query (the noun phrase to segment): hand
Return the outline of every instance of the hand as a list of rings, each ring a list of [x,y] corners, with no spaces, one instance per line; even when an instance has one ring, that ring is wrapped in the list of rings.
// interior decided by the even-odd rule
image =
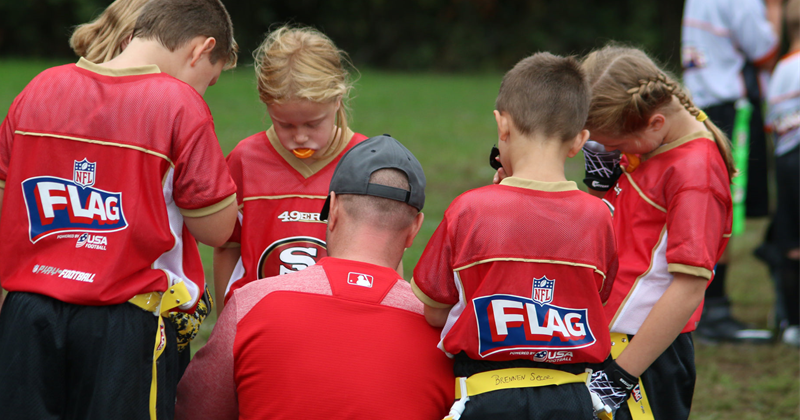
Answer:
[[[493,177],[493,184],[500,184],[500,183],[503,179],[507,177],[504,168],[500,167],[496,172]]]
[[[635,386],[638,385],[638,378],[631,375],[620,367],[616,362],[612,360],[606,365],[604,369],[593,372],[587,386],[591,393],[595,394],[599,397],[603,404],[609,407],[612,413],[616,411],[630,396]],[[595,409],[595,415],[600,418],[602,412]]]
[[[583,182],[589,188],[599,191],[608,191],[616,182],[622,172],[620,166],[620,151],[615,151],[609,152],[600,144],[589,139],[583,147],[586,174]]]

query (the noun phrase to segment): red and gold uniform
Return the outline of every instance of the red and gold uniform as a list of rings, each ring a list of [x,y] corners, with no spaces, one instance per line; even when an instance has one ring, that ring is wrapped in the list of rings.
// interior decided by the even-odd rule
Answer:
[[[319,219],[319,213],[327,196],[331,177],[338,161],[347,150],[367,137],[361,134],[355,134],[348,130],[344,135],[349,141],[343,142],[339,150],[328,158],[316,161],[299,159],[281,145],[273,128],[242,140],[227,158],[231,174],[238,188],[237,197],[240,210],[239,222],[226,247],[241,246],[241,257],[230,279],[225,296],[227,301],[231,292],[256,279],[277,276],[309,267],[327,255],[325,240],[326,224]]]
[[[415,268],[412,286],[416,295],[430,307],[451,308],[439,347],[451,356],[463,351],[470,359],[496,361],[520,359],[556,364],[600,363],[608,356],[610,345],[603,305],[610,291],[617,268],[614,236],[610,211],[603,202],[577,189],[575,182],[541,182],[510,177],[497,184],[467,192],[453,201]]]
[[[731,234],[732,211],[728,172],[710,132],[698,132],[669,143],[642,157],[641,162],[631,173],[626,172],[604,198],[614,207],[614,228],[618,239],[620,267],[613,290],[605,309],[612,332],[635,334],[654,305],[672,282],[673,273],[684,273],[711,280],[715,264],[719,260]],[[694,331],[702,309],[701,305],[681,332]]]

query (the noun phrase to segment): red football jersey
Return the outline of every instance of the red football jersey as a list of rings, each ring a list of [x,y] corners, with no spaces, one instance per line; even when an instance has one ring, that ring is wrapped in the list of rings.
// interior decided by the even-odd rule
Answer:
[[[642,161],[632,173],[626,173],[604,197],[614,207],[614,226],[618,241],[620,266],[615,285],[605,309],[612,332],[636,334],[655,303],[659,300],[673,279],[673,273],[685,273],[711,280],[714,266],[721,256],[731,234],[732,209],[729,180],[725,165],[710,132],[697,132],[663,146],[642,157]],[[681,332],[694,331],[702,309],[701,305]]]
[[[496,361],[522,359],[559,364],[602,361],[608,356],[610,348],[609,334],[602,306],[610,291],[617,269],[615,240],[609,208],[600,200],[578,190],[574,182],[540,182],[510,177],[495,185],[472,190],[456,198],[446,211],[443,220],[432,237],[414,271],[412,287],[419,298],[429,306],[445,308],[452,306],[439,347],[450,355],[463,351],[472,359]]]
[[[216,138],[212,118],[204,100],[192,87],[149,66],[114,71],[81,59],[77,64],[52,68],[38,75],[14,101],[0,131],[0,183],[5,187],[0,228],[0,256],[0,277],[4,289],[42,294],[76,305],[106,305],[122,303],[139,293],[167,290],[168,285],[184,280],[194,299],[180,306],[190,310],[204,287],[203,271],[195,240],[183,225],[183,216],[197,217],[212,214],[233,202],[235,189]]]
[[[309,267],[327,255],[325,239],[326,225],[318,216],[328,194],[329,186],[335,167],[342,155],[353,146],[367,138],[361,134],[355,134],[348,130],[345,136],[350,139],[339,152],[327,159],[313,162],[297,158],[280,144],[273,128],[260,132],[241,141],[228,156],[227,160],[233,178],[237,186],[237,198],[240,208],[239,223],[227,246],[241,246],[241,257],[228,284],[226,299],[230,296],[231,292],[254,280],[281,275]]]
[[[454,397],[453,363],[435,348],[439,330],[427,324],[422,314],[422,305],[414,296],[409,285],[392,269],[371,264],[328,257],[309,269],[249,284],[235,292],[226,306],[206,346],[200,350],[190,364],[178,388],[175,419],[213,418],[223,420],[250,419],[439,419],[446,415]]]

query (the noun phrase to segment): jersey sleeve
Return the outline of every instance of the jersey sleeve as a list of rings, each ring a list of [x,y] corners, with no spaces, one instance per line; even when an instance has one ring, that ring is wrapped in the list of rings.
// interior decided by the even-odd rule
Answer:
[[[232,297],[226,306],[215,326],[207,344],[199,350],[188,366],[178,385],[175,412],[176,420],[207,418],[230,420],[238,419],[238,401],[234,376],[234,359],[233,350],[237,329],[237,305],[236,298]]]
[[[242,156],[236,147],[228,156],[226,160],[230,173],[232,179],[236,187],[236,199],[240,214],[239,214],[231,236],[223,247],[230,248],[240,246],[241,242],[242,228],[242,217],[244,188]]]
[[[601,300],[604,304],[609,299],[619,265],[616,240],[616,236],[613,229],[613,223],[609,218],[604,230],[605,238],[605,247],[604,251],[605,261],[605,277],[599,291]]]
[[[429,241],[422,255],[413,272],[412,289],[416,296],[426,305],[437,308],[447,308],[454,305],[458,302],[458,294],[454,282],[452,241],[448,226],[447,213],[438,227]]]
[[[8,114],[0,126],[0,188],[5,188],[6,179],[7,179],[10,162],[14,132],[13,118],[16,113],[16,106],[19,96],[12,104],[9,109]]]
[[[181,135],[178,142],[179,146],[176,156],[174,178],[173,182],[174,190],[173,194],[176,204],[180,209],[182,214],[187,217],[201,217],[216,213],[231,204],[235,199],[236,186],[231,178],[229,170],[218,143],[210,117],[186,135]]]
[[[725,240],[724,235],[730,231],[725,227],[730,208],[726,203],[724,198],[710,189],[692,188],[679,191],[669,200],[667,210],[667,246],[666,257],[669,272],[689,274],[707,279],[712,278],[712,271],[719,255],[721,246]]]
[[[766,16],[766,9],[762,0],[746,0],[740,1],[728,8],[731,20],[730,25],[731,35],[736,43],[750,60],[758,66],[778,53],[779,40]]]

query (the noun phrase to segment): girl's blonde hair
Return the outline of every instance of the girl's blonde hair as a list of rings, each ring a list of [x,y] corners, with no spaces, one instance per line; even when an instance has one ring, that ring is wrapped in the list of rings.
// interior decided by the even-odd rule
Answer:
[[[695,106],[690,96],[675,78],[663,70],[649,57],[639,49],[615,45],[608,45],[603,48],[592,52],[584,60],[582,66],[587,75],[592,91],[592,98],[586,128],[592,132],[614,137],[629,135],[644,129],[647,125],[650,117],[661,108],[670,104],[673,97],[677,98],[681,105],[693,116],[704,123],[706,127],[714,136],[720,153],[725,163],[730,180],[736,173],[729,139],[700,109]]]
[[[352,66],[346,53],[338,48],[327,36],[317,30],[307,27],[291,27],[285,25],[269,33],[264,41],[254,53],[257,84],[260,100],[265,104],[279,104],[296,99],[303,99],[319,103],[324,103],[341,99],[342,103],[337,111],[335,124],[340,128],[322,157],[326,157],[336,152],[342,143],[348,127],[347,113],[349,93],[354,86],[347,68]]]
[[[121,53],[123,42],[133,34],[135,24],[142,8],[150,0],[116,0],[105,9],[94,21],[77,26],[70,39],[70,45],[76,54],[94,63],[102,63],[110,60]]]

